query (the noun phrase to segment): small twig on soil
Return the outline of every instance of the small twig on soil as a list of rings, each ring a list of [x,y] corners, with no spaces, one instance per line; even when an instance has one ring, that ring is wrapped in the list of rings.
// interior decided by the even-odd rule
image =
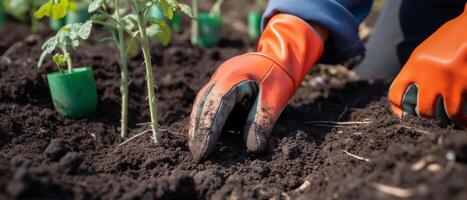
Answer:
[[[427,167],[427,170],[433,173],[435,173],[439,172],[442,168],[442,166],[440,164],[436,163],[431,163],[433,164],[429,164]]]
[[[430,132],[423,130],[411,127],[404,125],[399,125],[399,127],[404,128],[411,131],[418,133],[428,135],[426,134],[431,134]]]
[[[153,131],[150,129],[148,130],[146,130],[140,133],[133,136],[127,140],[119,144],[118,146],[121,146],[140,136],[144,134]]]
[[[422,193],[426,192],[427,189],[425,185],[421,185],[411,188],[401,188],[387,185],[378,183],[373,183],[373,185],[372,186],[378,191],[385,194],[396,197],[401,198],[408,198],[412,197],[418,193]]]
[[[282,191],[281,196],[282,196],[286,199],[284,200],[290,200],[290,197],[287,193],[283,192]]]
[[[152,123],[150,122],[145,122],[141,123],[137,123],[136,125],[138,126],[142,126],[149,125]]]
[[[371,121],[351,121],[345,122],[327,121],[306,121],[305,123],[309,124],[324,125],[328,124],[329,125],[347,126],[350,125],[359,125],[370,124],[373,122]]]
[[[345,150],[342,151],[347,154],[347,155],[357,159],[360,160],[368,162],[370,162],[370,159],[355,155],[356,154],[352,154]]]
[[[356,101],[349,106],[347,106],[346,106],[344,110],[338,117],[337,121],[340,121],[345,114],[349,111],[349,108],[350,106],[350,109],[351,109],[356,106],[356,105],[359,101],[359,99],[356,100]]]
[[[20,42],[17,42],[11,46],[4,52],[0,58],[2,59],[5,58],[9,58],[7,57],[17,49],[21,47],[24,43],[22,41],[18,41]]]
[[[310,187],[311,183],[309,182],[311,181],[305,180],[303,184],[301,185],[296,189],[295,190],[296,192],[300,192],[301,193],[306,190],[306,189]]]
[[[429,164],[433,162],[435,158],[433,156],[429,155],[425,157],[418,161],[412,165],[410,166],[411,170],[416,172],[419,171]]]
[[[159,128],[160,131],[164,131],[169,133],[173,135],[181,137],[186,138],[187,136],[179,132],[174,131],[167,128]]]

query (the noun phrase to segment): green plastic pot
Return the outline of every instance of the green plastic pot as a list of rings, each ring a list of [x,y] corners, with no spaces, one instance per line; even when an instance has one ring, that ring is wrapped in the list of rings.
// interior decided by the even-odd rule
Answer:
[[[97,95],[95,79],[94,80],[93,71],[91,67],[74,68],[71,73],[69,71],[48,73],[47,77],[50,91],[55,109],[60,113],[68,117],[75,119],[79,119],[90,116],[96,111],[97,105]]]
[[[168,19],[163,13],[160,7],[155,5],[154,5],[150,7],[148,13],[149,18],[157,19],[159,20],[163,20],[168,23],[171,28],[174,32],[180,32],[182,28],[182,16],[180,12],[175,12],[172,20],[168,20]]]
[[[0,2],[0,28],[5,26],[6,22],[6,16],[4,7],[2,2]]]
[[[86,4],[78,4],[76,10],[70,11],[67,13],[66,20],[66,24],[81,23],[83,23],[90,19],[90,15],[88,12],[88,8]]]
[[[251,12],[249,13],[248,14],[248,31],[250,38],[255,39],[259,38],[259,37],[261,34],[261,23],[262,15],[258,12]]]
[[[52,30],[57,31],[63,27],[64,25],[65,27],[66,21],[66,17],[64,17],[60,19],[54,19],[50,18],[49,23],[50,26]]]
[[[170,25],[173,31],[176,32],[180,32],[182,29],[182,14],[179,12],[175,12],[173,18],[170,22]]]
[[[198,14],[198,23],[199,41],[199,45],[202,47],[206,47],[208,48],[216,46],[219,41],[221,37],[221,31],[223,19],[222,16],[212,16],[208,13],[206,13],[202,12]]]

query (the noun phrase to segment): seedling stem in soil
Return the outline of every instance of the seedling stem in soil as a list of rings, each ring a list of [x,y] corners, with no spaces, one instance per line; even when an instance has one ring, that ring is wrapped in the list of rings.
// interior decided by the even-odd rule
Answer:
[[[124,32],[122,28],[117,28],[117,36],[118,40],[115,40],[119,51],[119,63],[121,70],[121,82],[120,86],[121,96],[121,137],[124,138],[127,136],[128,116],[128,89],[129,85],[128,78],[128,73],[127,58],[128,54],[126,49],[124,45],[125,45],[125,38]],[[115,17],[117,21],[121,22],[121,17],[119,11],[119,5],[118,0],[114,0],[115,12]],[[117,27],[121,27],[118,25],[117,23]]]
[[[191,41],[192,45],[197,45],[198,43],[199,34],[198,29],[198,0],[192,0],[192,4],[193,16],[192,20],[191,35]]]
[[[160,134],[157,129],[157,111],[156,102],[155,87],[149,43],[149,32],[151,33],[151,37],[165,45],[169,44],[171,37],[171,32],[170,28],[164,20],[148,19],[148,14],[147,14],[149,7],[155,5],[161,7],[164,14],[169,20],[173,20],[174,11],[179,10],[191,16],[193,15],[190,8],[184,4],[181,4],[176,1],[170,1],[164,0],[154,1],[146,0],[142,1],[138,0],[131,0],[130,2],[133,9],[133,12],[136,16],[136,20],[138,29],[139,39],[143,53],[146,70],[146,76],[148,95],[148,99],[151,121],[151,127],[155,143],[160,143]]]

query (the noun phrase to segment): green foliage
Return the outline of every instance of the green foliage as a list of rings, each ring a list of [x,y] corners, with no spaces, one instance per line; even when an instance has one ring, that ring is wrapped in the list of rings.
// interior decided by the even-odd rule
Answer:
[[[58,53],[56,54],[52,57],[52,59],[56,65],[59,70],[59,71],[63,71],[63,67],[65,67],[67,63],[67,60],[71,58],[68,58],[71,56],[67,55],[66,55]]]
[[[151,19],[151,25],[147,27],[147,33],[149,37],[154,39],[156,41],[161,43],[166,46],[168,45],[171,39],[172,32],[170,27],[168,25],[164,20],[159,20]]]
[[[58,31],[56,35],[48,39],[42,46],[42,53],[38,62],[38,68],[42,65],[44,58],[58,48],[62,50],[64,56],[69,56],[65,57],[54,56],[54,60],[60,70],[60,62],[56,62],[56,60],[59,61],[64,58],[71,59],[68,54],[66,50],[70,47],[75,48],[79,47],[81,41],[86,40],[89,36],[91,32],[92,26],[92,21],[88,21],[85,23],[78,23],[67,25],[62,28]]]
[[[47,0],[3,0],[6,12],[12,16],[16,19],[20,21],[24,21],[28,18],[29,14],[29,12],[34,12],[40,5],[44,4]]]
[[[89,5],[88,11],[96,13],[93,18],[93,22],[100,24],[111,30],[122,30],[128,34],[130,38],[139,40],[138,37],[139,32],[138,23],[138,15],[144,16],[144,20],[143,22],[147,29],[147,34],[151,39],[164,45],[168,45],[171,39],[172,31],[166,21],[154,19],[146,19],[147,12],[151,6],[156,5],[160,7],[164,14],[169,20],[173,19],[175,11],[180,11],[192,17],[194,17],[190,7],[182,3],[179,3],[178,0],[129,0],[131,4],[137,12],[129,13],[121,17],[121,20],[117,20],[114,15],[110,14],[107,9],[110,3],[105,0],[92,0]],[[134,50],[136,42],[131,41],[131,47],[130,45],[127,51]]]

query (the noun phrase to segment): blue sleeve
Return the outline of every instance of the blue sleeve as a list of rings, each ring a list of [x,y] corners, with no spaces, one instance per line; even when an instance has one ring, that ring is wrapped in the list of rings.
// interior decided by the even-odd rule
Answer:
[[[363,54],[365,50],[363,44],[358,35],[358,28],[360,23],[364,19],[371,9],[373,0],[270,0],[263,17],[263,27],[272,16],[278,13],[287,13],[298,17],[306,21],[316,23],[326,28],[330,31],[330,36],[325,45],[325,50],[322,58],[320,62],[330,64],[342,63],[352,57]]]

